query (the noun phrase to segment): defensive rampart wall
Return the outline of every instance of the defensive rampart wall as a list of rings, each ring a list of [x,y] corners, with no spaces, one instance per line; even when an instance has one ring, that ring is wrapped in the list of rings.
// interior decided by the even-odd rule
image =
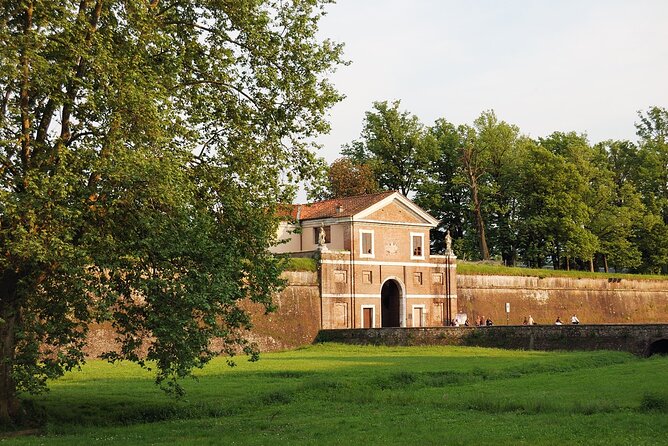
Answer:
[[[472,323],[480,314],[491,318],[496,325],[519,324],[530,314],[538,324],[553,324],[559,315],[564,323],[569,323],[572,314],[576,314],[582,323],[668,323],[668,280],[589,279],[585,278],[498,276],[466,275],[459,274],[457,278],[458,294],[458,310],[466,314]],[[505,303],[510,303],[510,312],[507,319]]]
[[[459,274],[457,278],[458,310],[467,314],[471,323],[479,315],[490,317],[498,327],[506,324],[505,304],[510,303],[509,324],[515,325],[521,324],[525,316],[531,315],[541,326],[552,325],[558,315],[567,325],[574,312],[584,324],[627,324],[668,323],[668,281],[615,279],[591,279],[464,275]],[[276,312],[265,315],[260,306],[247,305],[253,314],[254,329],[248,334],[251,340],[258,343],[262,351],[275,351],[311,344],[315,339],[321,326],[321,311],[319,286],[317,273],[307,272],[286,272],[284,276],[290,284],[275,298]],[[109,326],[92,326],[89,338],[89,345],[86,351],[89,356],[95,356],[114,347],[114,335]],[[522,336],[520,341],[512,341],[522,348],[528,348],[529,338]],[[539,337],[534,336],[533,348],[540,348]],[[417,333],[425,329],[411,329],[405,333]],[[563,335],[572,332],[564,330],[556,333]],[[454,331],[457,336],[467,331]],[[594,329],[590,328],[586,333],[590,336]],[[572,336],[581,337],[578,330]],[[540,333],[540,327],[535,327],[536,333]],[[494,347],[491,339],[486,343]]]

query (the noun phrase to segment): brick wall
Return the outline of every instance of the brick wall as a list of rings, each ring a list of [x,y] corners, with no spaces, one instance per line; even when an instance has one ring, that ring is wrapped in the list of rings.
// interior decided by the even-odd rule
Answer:
[[[490,316],[497,325],[506,323],[505,303],[510,303],[510,324],[521,324],[524,318],[531,315],[535,321],[541,324],[554,324],[557,315],[567,324],[570,320],[570,316],[575,312],[582,323],[668,323],[668,281],[654,280],[550,278],[503,276],[463,275],[459,274],[457,278],[459,311],[467,313],[469,320],[474,320],[479,315]]]
[[[594,350],[603,349],[625,351],[640,355],[647,355],[650,344],[662,339],[668,339],[668,325],[658,324],[630,325],[626,324],[614,325],[605,325],[547,326],[442,327],[397,329],[393,328],[342,330],[322,330],[317,339],[321,342],[336,342],[367,345],[409,346],[420,345],[442,345],[473,346],[512,349],[533,350]]]

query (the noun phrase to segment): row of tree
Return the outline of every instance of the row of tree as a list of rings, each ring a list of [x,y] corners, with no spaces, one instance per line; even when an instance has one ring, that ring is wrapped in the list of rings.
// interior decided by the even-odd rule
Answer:
[[[436,250],[443,249],[443,233],[449,229],[455,239],[457,254],[466,259],[497,259],[508,265],[522,264],[534,267],[550,265],[558,269],[609,269],[668,274],[668,110],[655,106],[640,114],[636,125],[638,142],[608,140],[592,145],[585,135],[572,132],[558,132],[536,139],[523,135],[518,127],[498,119],[493,111],[485,111],[470,125],[456,125],[441,118],[431,126],[424,126],[414,114],[400,110],[400,102],[374,102],[372,111],[367,112],[361,138],[342,148],[344,156],[327,168],[326,182],[311,190],[313,198],[329,198],[370,192],[380,189],[397,190],[413,199],[441,221],[431,239]]]

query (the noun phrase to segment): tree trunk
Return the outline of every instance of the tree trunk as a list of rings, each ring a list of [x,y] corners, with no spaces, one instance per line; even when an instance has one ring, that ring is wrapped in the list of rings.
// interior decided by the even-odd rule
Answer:
[[[12,372],[15,355],[16,336],[15,336],[19,313],[19,307],[17,295],[18,275],[13,271],[5,271],[0,278],[0,399],[0,425],[12,425],[20,411],[20,403],[17,397],[15,383]]]
[[[486,236],[483,217],[482,216],[481,205],[478,196],[478,191],[477,182],[474,177],[470,177],[472,198],[474,205],[474,210],[479,238],[479,244],[482,260],[489,260],[490,256],[488,246],[486,240]]]
[[[609,271],[607,259],[607,255],[605,254],[603,254],[604,269],[607,274]]]

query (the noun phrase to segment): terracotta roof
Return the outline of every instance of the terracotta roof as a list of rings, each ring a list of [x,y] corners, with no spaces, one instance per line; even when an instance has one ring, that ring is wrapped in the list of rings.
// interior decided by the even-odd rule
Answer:
[[[292,205],[292,211],[291,215],[294,220],[308,220],[326,218],[351,217],[356,214],[386,198],[396,192],[394,191],[385,191],[379,193],[348,197],[339,198],[322,201],[310,204]],[[336,209],[340,208],[341,212]]]

